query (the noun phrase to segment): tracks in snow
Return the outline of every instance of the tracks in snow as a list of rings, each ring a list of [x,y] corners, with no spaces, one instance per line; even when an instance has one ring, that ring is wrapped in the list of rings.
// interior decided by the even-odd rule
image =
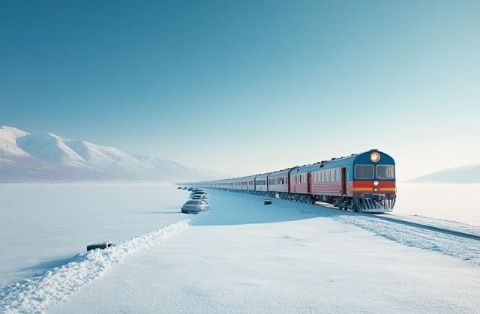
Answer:
[[[372,215],[376,218],[409,226],[442,233],[459,237],[480,241],[480,235],[478,235],[462,231],[454,230],[443,227],[436,226],[407,220],[397,216],[391,215],[382,216],[378,215]]]
[[[480,265],[480,244],[477,236],[475,235],[462,232],[405,220],[400,218],[387,217],[353,213],[350,215],[345,215],[337,216],[333,219],[356,226],[371,232],[379,236],[407,246],[419,248],[448,255],[454,257]]]
[[[104,273],[108,269],[113,265],[117,264],[126,257],[138,251],[146,249],[188,228],[189,224],[188,220],[182,220],[152,232],[126,240],[111,248],[103,250],[96,250],[77,255],[73,261],[60,267],[49,270],[39,275],[8,286],[0,290],[0,313],[39,313],[43,312],[55,304],[61,301]]]

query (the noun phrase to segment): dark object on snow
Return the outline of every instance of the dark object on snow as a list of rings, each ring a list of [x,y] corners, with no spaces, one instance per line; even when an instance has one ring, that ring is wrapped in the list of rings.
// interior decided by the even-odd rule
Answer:
[[[109,241],[105,242],[96,244],[92,244],[87,246],[87,251],[93,250],[96,249],[105,249],[113,246],[113,244]]]
[[[267,199],[265,200],[264,201],[264,205],[271,205],[272,204],[272,200],[268,199]]]

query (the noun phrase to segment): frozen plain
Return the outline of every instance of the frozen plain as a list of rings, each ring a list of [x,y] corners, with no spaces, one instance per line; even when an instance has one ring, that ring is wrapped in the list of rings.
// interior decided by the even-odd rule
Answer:
[[[478,243],[432,232],[418,230],[348,214],[334,209],[276,200],[272,206],[263,206],[261,197],[217,191],[210,191],[212,211],[193,218],[187,226],[183,220],[186,216],[173,213],[152,215],[151,224],[129,234],[143,233],[143,236],[124,241],[115,251],[74,261],[75,267],[65,267],[63,272],[58,271],[29,284],[35,289],[3,289],[3,297],[9,293],[9,310],[52,310],[59,313],[79,312],[313,312],[477,312],[480,307],[478,295],[480,288],[480,255]],[[167,239],[157,232],[145,233],[170,223],[175,232]],[[187,195],[169,186],[167,190],[174,196],[171,202],[181,204]],[[62,288],[53,291],[45,288],[58,285]],[[143,206],[140,201],[140,207],[145,206],[154,212],[152,203]],[[127,236],[119,231],[117,241]],[[169,222],[163,216],[175,216]],[[93,276],[85,275],[85,270],[92,272]]]
[[[408,312],[436,313],[443,312],[474,313],[480,309],[480,268],[478,263],[442,254],[442,248],[423,249],[400,242],[410,233],[402,234],[398,241],[392,241],[382,236],[355,226],[348,220],[353,217],[333,209],[318,209],[312,206],[276,200],[272,206],[264,206],[260,197],[211,190],[212,211],[193,218],[190,227],[167,242],[130,257],[122,263],[54,309],[56,313],[75,312],[154,312],[158,310],[170,313],[200,312],[205,313],[246,313],[345,312],[351,313]],[[409,240],[417,239],[415,234]],[[473,252],[478,257],[480,252]]]
[[[178,206],[185,200],[185,195],[171,185],[151,184],[0,184],[0,252],[0,287],[32,276],[33,274],[65,264],[78,254],[85,251],[87,244],[108,240],[116,242],[149,232],[185,218],[179,211]]]

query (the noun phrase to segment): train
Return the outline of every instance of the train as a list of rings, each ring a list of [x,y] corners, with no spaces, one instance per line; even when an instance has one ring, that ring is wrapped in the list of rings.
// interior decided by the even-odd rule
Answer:
[[[395,161],[391,156],[377,149],[372,149],[365,152],[351,155],[346,157],[334,158],[312,164],[288,168],[272,172],[228,179],[184,183],[180,184],[201,187],[237,191],[302,202],[311,203],[321,202],[330,204],[340,209],[362,212],[378,213],[391,212],[394,207],[397,194],[395,171]]]

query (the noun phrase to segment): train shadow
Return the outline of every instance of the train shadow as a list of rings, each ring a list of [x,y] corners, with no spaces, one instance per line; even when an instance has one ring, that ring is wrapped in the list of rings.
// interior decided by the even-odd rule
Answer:
[[[192,219],[191,224],[197,226],[222,225],[235,225],[265,223],[283,222],[310,219],[324,217],[336,217],[355,214],[354,213],[317,205],[308,204],[279,199],[273,199],[272,205],[264,205],[264,201],[265,197],[243,193],[214,190],[208,189],[210,210]]]

